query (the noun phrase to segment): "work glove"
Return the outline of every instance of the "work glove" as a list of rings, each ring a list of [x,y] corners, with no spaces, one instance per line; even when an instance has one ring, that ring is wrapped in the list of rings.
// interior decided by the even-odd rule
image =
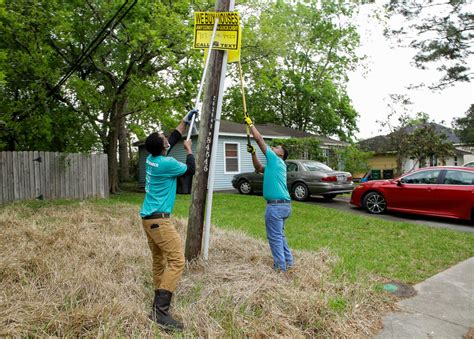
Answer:
[[[191,110],[184,116],[183,121],[186,125],[190,125],[194,115],[197,117],[199,110],[195,108],[194,108]]]
[[[256,150],[254,146],[249,144],[247,146],[247,152],[251,154],[255,154]]]
[[[253,123],[250,117],[249,116],[245,116],[244,118],[244,122],[250,127],[254,126],[253,125]]]

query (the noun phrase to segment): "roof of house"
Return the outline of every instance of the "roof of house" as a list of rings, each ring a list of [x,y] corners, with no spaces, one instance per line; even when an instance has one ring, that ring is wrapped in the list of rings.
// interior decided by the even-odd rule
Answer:
[[[434,127],[435,131],[439,134],[444,134],[449,141],[454,144],[458,144],[461,142],[460,141],[459,137],[455,134],[454,130],[445,126],[435,123],[426,123]],[[409,126],[405,128],[405,131],[409,134],[411,133],[418,128],[425,125],[418,125],[414,126]]]
[[[362,150],[367,151],[371,151],[377,153],[386,153],[393,152],[393,149],[392,144],[388,135],[381,135],[375,137],[363,140],[359,142],[359,145]]]
[[[371,138],[363,140],[359,142],[359,146],[366,151],[372,151],[376,153],[389,153],[394,152],[395,147],[393,147],[390,138],[391,133],[387,135],[381,135]],[[453,130],[447,127],[434,123],[428,123],[434,127],[435,131],[439,134],[444,134],[449,141],[454,144],[460,144],[460,139],[456,135]],[[415,130],[420,127],[419,125],[417,126],[409,126],[403,129],[408,134],[412,133]]]
[[[341,141],[295,129],[270,123],[264,124],[254,124],[263,137],[272,139],[279,138],[299,138],[314,137],[318,139],[322,144],[329,145],[343,146],[348,145],[346,142]],[[221,120],[219,132],[220,135],[232,135],[246,137],[246,129],[244,124],[225,120]],[[132,145],[137,146],[144,144],[144,141],[138,141]]]

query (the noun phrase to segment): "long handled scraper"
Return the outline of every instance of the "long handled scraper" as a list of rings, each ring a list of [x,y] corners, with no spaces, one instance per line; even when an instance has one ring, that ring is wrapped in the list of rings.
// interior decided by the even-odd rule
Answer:
[[[209,48],[209,49],[205,64],[197,96],[195,100],[195,108],[198,109],[200,104],[200,99],[202,92],[205,78],[210,58],[217,28],[219,19],[216,16],[210,43]],[[193,115],[192,120],[189,127],[187,138],[186,140],[190,139],[194,124],[195,118],[196,115]]]

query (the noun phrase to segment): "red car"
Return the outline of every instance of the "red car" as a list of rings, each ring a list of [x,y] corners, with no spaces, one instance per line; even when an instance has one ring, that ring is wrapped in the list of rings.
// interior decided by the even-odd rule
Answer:
[[[365,182],[356,187],[352,193],[350,203],[357,206],[365,208],[369,213],[378,214],[388,211],[393,211],[461,219],[474,220],[474,168],[464,167],[434,167],[422,168],[404,175],[399,178],[391,180],[381,180]]]

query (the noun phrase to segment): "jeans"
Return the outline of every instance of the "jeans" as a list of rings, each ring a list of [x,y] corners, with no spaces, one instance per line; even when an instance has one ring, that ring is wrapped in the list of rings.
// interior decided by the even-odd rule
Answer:
[[[288,267],[294,266],[293,258],[284,233],[284,225],[285,221],[291,214],[291,203],[286,203],[284,204],[267,204],[265,215],[266,232],[274,262],[274,268],[278,270],[286,271]]]

